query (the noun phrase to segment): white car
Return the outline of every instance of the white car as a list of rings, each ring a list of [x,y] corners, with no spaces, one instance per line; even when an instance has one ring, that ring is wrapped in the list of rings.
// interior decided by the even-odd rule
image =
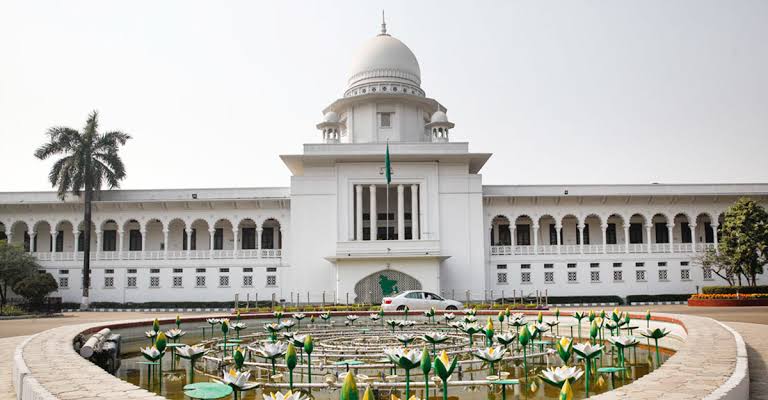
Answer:
[[[407,305],[410,310],[428,310],[433,307],[437,310],[458,310],[464,308],[461,302],[445,299],[433,293],[419,290],[409,290],[401,293],[393,297],[384,297],[382,300],[382,310],[386,312],[389,311],[402,311]]]

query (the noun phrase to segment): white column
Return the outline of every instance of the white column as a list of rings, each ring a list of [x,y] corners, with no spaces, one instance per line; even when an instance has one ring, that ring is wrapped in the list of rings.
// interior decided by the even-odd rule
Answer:
[[[257,235],[257,241],[256,243],[257,255],[260,259],[261,257],[261,240],[262,236],[263,228],[259,227],[256,229]]]
[[[411,187],[411,214],[412,236],[412,240],[420,240],[419,214],[418,200],[419,194],[418,185],[414,183]]]
[[[192,228],[186,228],[185,231],[187,237],[186,258],[189,259],[191,254],[191,250],[192,244],[191,242],[192,238],[192,232],[193,232]]]
[[[56,247],[58,232],[54,227],[51,232],[51,251],[52,253],[56,253]]]
[[[80,231],[76,228],[74,228],[73,231],[73,236],[74,240],[73,247],[73,253],[74,259],[77,259],[78,247]]]
[[[209,258],[213,258],[214,245],[215,229],[216,228],[210,228],[209,231]]]
[[[146,229],[142,229],[140,230],[141,238],[141,258],[144,259],[146,254],[146,241],[147,233]]]
[[[696,224],[690,224],[689,226],[691,233],[691,238],[692,252],[695,253],[696,251]]]
[[[629,253],[629,246],[630,242],[629,237],[629,224],[625,224],[624,227],[625,247],[625,253]]]
[[[376,185],[369,185],[370,195],[370,204],[369,211],[370,219],[369,217],[370,225],[369,229],[370,231],[370,240],[375,241],[377,238],[377,216],[376,193]]]
[[[668,241],[670,249],[670,253],[674,253],[674,249],[673,232],[674,225],[673,223],[669,223],[667,224],[668,234],[669,240]]]
[[[561,238],[562,226],[560,222],[559,221],[555,223],[556,233],[556,237],[557,253],[561,255]]]
[[[282,247],[280,238],[282,235],[282,226],[279,226],[275,229],[274,227],[273,242],[273,249],[278,249]]]
[[[538,249],[538,237],[539,225],[534,223],[533,228],[533,236],[534,250],[534,254],[538,254],[539,250]]]
[[[516,245],[516,225],[512,223],[510,223],[510,244],[513,248],[513,252]]]
[[[238,244],[239,230],[239,226],[233,226],[233,257],[236,258],[238,254]]]
[[[118,258],[122,260],[123,252],[123,230],[119,228],[116,232],[116,238],[118,246]]]
[[[404,190],[405,188],[402,184],[397,186],[398,204],[398,214],[397,218],[398,230],[398,240],[405,240],[405,222],[404,213],[405,209],[404,204]]]
[[[355,207],[355,239],[359,241],[363,240],[363,185],[355,185],[356,198]]]
[[[32,231],[29,231],[28,237],[29,235],[29,252],[31,253],[35,252],[35,242],[36,232]]]
[[[96,258],[98,259],[103,247],[102,243],[103,241],[103,232],[100,228],[95,231],[96,235],[96,245],[95,243],[96,249]]]
[[[716,224],[711,224],[711,226],[713,233],[713,242],[716,252],[716,254],[720,255],[719,250],[718,242],[717,231],[719,226]]]
[[[164,251],[163,258],[166,259],[168,258],[169,240],[169,230],[167,227],[163,229],[164,239],[164,245],[163,247]]]
[[[580,254],[584,254],[584,237],[583,233],[584,229],[585,226],[581,224],[577,225],[577,226],[579,238],[579,250]]]
[[[602,245],[603,243],[602,253],[605,254],[607,253],[607,232],[608,224],[601,224],[602,236]]]
[[[650,253],[652,252],[652,247],[651,232],[652,224],[649,223],[649,224],[645,226],[646,230],[647,238],[647,252]]]

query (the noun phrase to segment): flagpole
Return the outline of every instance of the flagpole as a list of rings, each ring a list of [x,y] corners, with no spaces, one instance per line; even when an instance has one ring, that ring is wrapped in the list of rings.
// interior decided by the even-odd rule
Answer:
[[[386,218],[386,239],[384,240],[390,240],[389,233],[389,178],[385,180],[387,181],[386,185]],[[388,152],[388,138],[387,140],[387,154]],[[385,166],[385,169],[389,168],[389,166]],[[387,172],[389,171],[385,171],[385,175]]]

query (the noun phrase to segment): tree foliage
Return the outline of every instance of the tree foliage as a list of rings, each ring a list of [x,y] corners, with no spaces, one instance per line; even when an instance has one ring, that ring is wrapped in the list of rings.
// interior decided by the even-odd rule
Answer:
[[[0,241],[0,306],[7,304],[9,289],[12,289],[16,283],[33,274],[39,267],[35,258],[30,254],[24,251],[22,247],[8,244],[4,241]]]
[[[33,155],[42,160],[59,154],[63,156],[55,161],[49,173],[49,180],[53,187],[57,188],[58,196],[63,200],[69,192],[79,196],[83,191],[84,215],[84,223],[83,296],[82,308],[87,309],[90,283],[90,261],[91,205],[93,194],[99,192],[104,184],[109,188],[117,188],[126,174],[124,165],[119,155],[119,149],[131,138],[128,134],[118,131],[102,133],[98,132],[98,113],[95,111],[90,114],[82,131],[64,127],[53,127],[48,130],[49,141],[38,148]]]
[[[57,290],[58,286],[56,281],[50,273],[45,272],[43,273],[33,273],[15,283],[13,287],[14,292],[25,298],[32,306],[37,306],[43,303],[43,301],[47,295]]]
[[[719,245],[720,254],[727,259],[732,268],[737,281],[741,285],[743,275],[751,286],[756,285],[756,275],[764,273],[764,266],[768,260],[766,252],[768,248],[768,214],[765,209],[753,200],[746,198],[741,198],[725,212],[724,222],[721,228],[722,234]]]
[[[744,280],[751,286],[756,286],[757,276],[763,273],[765,265],[768,261],[768,212],[756,202],[748,198],[741,198],[725,211],[723,224],[720,228],[721,236],[719,240],[717,251],[711,249],[697,258],[696,262],[704,268],[710,270],[733,286],[737,284],[741,286]]]

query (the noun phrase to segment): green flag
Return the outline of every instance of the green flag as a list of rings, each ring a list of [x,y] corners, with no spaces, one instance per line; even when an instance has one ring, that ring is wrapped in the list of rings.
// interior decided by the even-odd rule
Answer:
[[[385,175],[387,184],[391,183],[391,165],[388,142],[386,146],[385,165]]]

